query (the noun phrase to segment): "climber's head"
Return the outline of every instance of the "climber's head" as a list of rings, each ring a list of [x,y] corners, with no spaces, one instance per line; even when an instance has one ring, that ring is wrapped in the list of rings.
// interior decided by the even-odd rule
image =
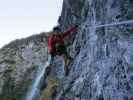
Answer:
[[[57,26],[53,28],[53,31],[56,32],[61,32],[61,30],[59,26]]]

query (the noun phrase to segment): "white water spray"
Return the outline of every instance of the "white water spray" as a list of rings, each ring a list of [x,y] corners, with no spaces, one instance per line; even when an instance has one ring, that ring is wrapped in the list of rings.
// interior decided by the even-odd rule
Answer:
[[[37,100],[35,99],[39,96],[40,88],[39,87],[42,80],[43,79],[46,67],[50,66],[49,65],[49,62],[47,61],[44,67],[40,68],[37,73],[36,77],[33,82],[33,83],[30,88],[26,96],[26,99],[24,100]]]
[[[99,28],[104,27],[114,26],[126,24],[133,24],[133,20],[130,20],[126,21],[116,22],[109,24],[97,25],[95,25],[95,28]]]

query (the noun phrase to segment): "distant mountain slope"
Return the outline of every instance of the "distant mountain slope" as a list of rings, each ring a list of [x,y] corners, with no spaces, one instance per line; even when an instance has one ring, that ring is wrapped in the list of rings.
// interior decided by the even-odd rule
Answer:
[[[42,34],[32,36],[24,39],[18,40],[16,40],[5,46],[0,50],[0,96],[1,100],[21,100],[21,97],[26,93],[27,89],[35,75],[36,70],[39,66],[43,66],[47,58],[47,53],[45,33],[40,33]]]

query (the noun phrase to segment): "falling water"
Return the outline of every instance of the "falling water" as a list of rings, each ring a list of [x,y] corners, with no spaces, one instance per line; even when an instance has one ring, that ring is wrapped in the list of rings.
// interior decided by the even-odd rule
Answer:
[[[33,82],[33,83],[30,88],[26,96],[26,99],[24,100],[36,100],[39,95],[40,90],[40,86],[42,79],[43,79],[46,67],[49,66],[49,62],[47,61],[44,67],[38,69],[38,71],[36,77]]]

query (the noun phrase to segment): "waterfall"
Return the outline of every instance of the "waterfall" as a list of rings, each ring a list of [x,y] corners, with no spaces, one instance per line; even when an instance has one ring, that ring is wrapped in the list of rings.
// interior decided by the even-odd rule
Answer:
[[[36,78],[33,80],[31,87],[30,87],[28,92],[27,93],[25,100],[37,100],[37,98],[40,94],[41,81],[43,80],[46,67],[49,66],[49,62],[48,60],[44,66],[39,68],[37,72]]]

